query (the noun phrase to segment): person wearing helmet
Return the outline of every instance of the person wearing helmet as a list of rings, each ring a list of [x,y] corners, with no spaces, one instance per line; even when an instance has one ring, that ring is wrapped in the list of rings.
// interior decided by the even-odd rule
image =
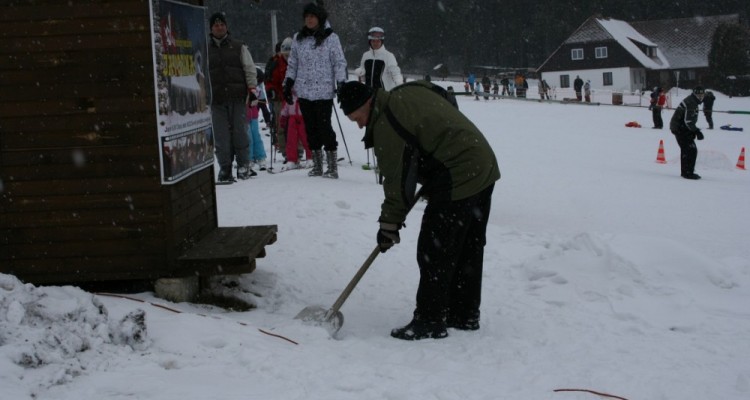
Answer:
[[[360,65],[355,71],[360,80],[368,86],[374,89],[383,88],[388,91],[392,89],[403,82],[403,78],[401,72],[394,55],[386,49],[384,45],[385,33],[383,29],[379,27],[372,27],[368,32],[368,37],[369,49],[363,54]]]
[[[696,180],[702,178],[698,175],[694,171],[698,150],[694,139],[703,140],[704,138],[702,132],[696,125],[699,114],[699,106],[703,99],[705,92],[703,87],[698,86],[693,89],[691,94],[684,99],[676,109],[670,121],[670,130],[675,136],[681,151],[681,176],[686,179]]]

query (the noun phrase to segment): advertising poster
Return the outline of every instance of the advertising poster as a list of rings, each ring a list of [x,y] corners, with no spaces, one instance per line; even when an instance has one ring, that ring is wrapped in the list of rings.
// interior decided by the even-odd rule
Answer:
[[[155,70],[155,84],[158,130],[161,158],[162,184],[171,184],[179,181],[202,169],[212,165],[214,153],[210,107],[211,97],[208,69],[207,38],[208,30],[204,7],[195,6],[174,1],[152,0],[151,4],[153,49]]]

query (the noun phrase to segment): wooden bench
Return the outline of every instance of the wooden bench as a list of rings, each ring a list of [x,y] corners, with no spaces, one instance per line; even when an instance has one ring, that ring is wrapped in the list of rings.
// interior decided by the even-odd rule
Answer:
[[[178,276],[196,276],[227,275],[254,272],[256,265],[255,259],[265,257],[265,246],[274,243],[277,238],[277,225],[262,225],[260,226],[226,227],[216,228],[178,258],[179,266],[173,275]]]

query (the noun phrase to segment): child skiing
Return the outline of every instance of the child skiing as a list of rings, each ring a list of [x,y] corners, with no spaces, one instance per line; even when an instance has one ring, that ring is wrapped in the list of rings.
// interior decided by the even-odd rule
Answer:
[[[307,167],[311,160],[312,154],[308,144],[306,130],[304,120],[300,110],[299,101],[295,91],[293,89],[293,104],[289,104],[284,101],[280,114],[280,129],[286,130],[286,155],[287,163],[281,170],[295,169]],[[300,155],[298,151],[298,143],[301,143],[304,149],[306,161],[304,167],[300,160]]]

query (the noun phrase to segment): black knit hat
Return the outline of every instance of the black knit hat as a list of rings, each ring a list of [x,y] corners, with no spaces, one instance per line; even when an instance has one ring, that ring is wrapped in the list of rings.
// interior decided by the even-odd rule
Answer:
[[[345,115],[348,115],[355,111],[365,104],[373,94],[371,88],[364,84],[356,81],[351,81],[343,84],[338,94],[338,100],[341,108]]]
[[[328,16],[328,14],[324,7],[323,0],[315,0],[310,3],[304,6],[303,11],[303,17],[309,14],[315,15],[318,18],[320,26],[324,26]]]
[[[209,19],[209,28],[213,26],[217,21],[220,21],[226,25],[227,24],[226,17],[223,12],[217,12],[213,14],[212,14],[210,18]]]

